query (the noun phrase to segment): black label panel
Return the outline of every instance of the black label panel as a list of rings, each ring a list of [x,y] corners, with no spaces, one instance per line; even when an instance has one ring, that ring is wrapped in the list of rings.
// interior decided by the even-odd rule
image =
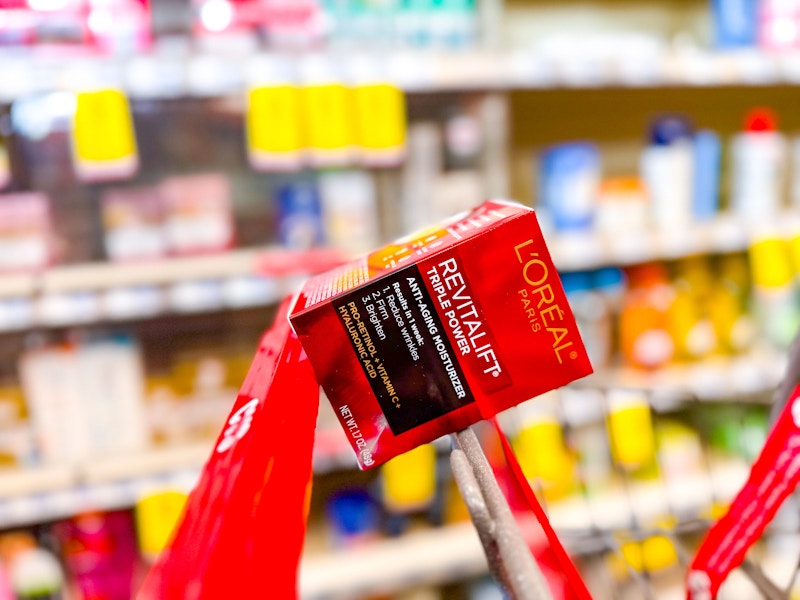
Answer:
[[[363,370],[394,434],[400,434],[474,401],[458,361],[416,265],[412,265],[341,297],[333,304],[339,319],[346,331]]]

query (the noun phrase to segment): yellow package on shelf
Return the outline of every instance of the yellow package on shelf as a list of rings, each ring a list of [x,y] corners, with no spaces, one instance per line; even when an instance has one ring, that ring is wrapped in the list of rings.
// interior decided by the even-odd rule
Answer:
[[[575,460],[565,444],[562,426],[556,416],[545,411],[538,412],[527,405],[526,408],[529,414],[525,415],[513,440],[513,446],[520,464],[527,479],[538,482],[546,499],[550,501],[557,500],[566,496],[573,491],[576,483]]]
[[[424,444],[389,461],[381,467],[383,498],[387,508],[391,511],[397,513],[411,512],[425,508],[433,502],[436,491],[436,450],[432,444]]]
[[[250,165],[257,170],[297,170],[301,165],[304,142],[302,133],[300,104],[301,92],[297,86],[286,84],[255,87],[249,91],[246,121],[247,148]]]
[[[92,181],[122,179],[130,177],[136,172],[139,163],[136,139],[130,108],[127,97],[122,90],[110,88],[77,93],[72,129],[72,141],[73,161],[78,177],[84,180]]]
[[[797,304],[798,288],[795,272],[791,260],[789,244],[776,231],[762,233],[751,245],[748,254],[753,284],[753,298],[754,310],[761,333],[768,343],[779,349],[788,349],[800,321],[800,311]]]
[[[406,131],[406,115],[405,98],[402,91],[394,85],[383,83],[357,85],[353,90],[355,109],[355,115],[359,149],[362,163],[371,166],[390,166],[398,164],[404,158]]]
[[[171,538],[173,530],[177,524],[186,504],[188,494],[175,490],[166,490],[147,495],[137,502],[135,509],[135,515],[137,534],[140,548],[144,556],[152,560],[166,547]]]
[[[352,90],[341,83],[323,83],[306,86],[303,91],[305,118],[309,155],[312,165],[316,167],[335,166],[344,166],[351,163],[354,157],[355,133],[352,109]]]
[[[631,472],[643,469],[651,465],[655,458],[655,439],[650,408],[644,397],[636,391],[617,390],[609,393],[609,412],[607,420],[608,434],[614,461],[626,471]]]

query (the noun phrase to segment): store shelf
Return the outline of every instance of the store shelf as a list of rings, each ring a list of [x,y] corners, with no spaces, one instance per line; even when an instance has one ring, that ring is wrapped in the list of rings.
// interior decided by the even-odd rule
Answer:
[[[788,209],[773,217],[749,221],[730,213],[721,213],[709,221],[687,223],[663,228],[643,228],[621,231],[583,231],[571,233],[552,232],[547,234],[548,244],[556,266],[563,271],[583,270],[612,265],[621,266],[661,260],[668,260],[693,255],[735,252],[747,249],[752,240],[770,231],[787,238],[797,236],[800,231],[800,210]]]
[[[722,52],[697,48],[673,49],[653,41],[641,51],[624,46],[601,53],[589,46],[561,52],[552,44],[525,50],[447,52],[428,50],[369,53],[368,59],[380,65],[379,74],[409,92],[428,92],[477,89],[499,90],[514,89],[545,89],[561,87],[650,87],[796,84],[800,82],[799,52],[769,53],[755,49]],[[253,67],[265,54],[229,55],[183,51],[174,53],[161,52],[128,58],[72,57],[68,60],[52,55],[11,52],[3,53],[0,62],[0,80],[9,83],[0,90],[0,102],[7,102],[26,95],[51,91],[68,91],[101,85],[121,86],[134,98],[206,97],[241,93],[252,79]],[[335,59],[336,69],[330,76],[356,81],[364,71],[365,53],[331,51],[321,56]]]
[[[633,523],[644,529],[655,527],[658,522],[667,516],[687,521],[698,518],[711,518],[710,508],[718,503],[725,503],[732,498],[746,481],[750,468],[744,461],[728,461],[716,463],[711,470],[686,473],[676,473],[670,478],[648,481],[630,481],[623,485],[585,497],[571,497],[554,504],[550,512],[551,523],[558,532],[569,531],[589,532],[593,529],[630,531]]]
[[[304,556],[301,564],[299,582],[300,596],[305,600],[334,600],[381,595],[427,583],[444,583],[487,573],[486,560],[476,532],[471,522],[452,525],[435,529],[412,532],[401,537],[366,543],[352,548],[345,548],[319,556]]]
[[[136,263],[94,263],[53,267],[40,273],[0,276],[0,332],[26,329],[38,326],[61,326],[149,318],[166,314],[199,313],[251,307],[272,305],[294,290],[298,280],[339,263],[342,257],[335,251],[321,250],[298,252],[277,248],[234,249],[220,254],[172,258]]]
[[[572,384],[575,389],[604,389],[621,388],[647,390],[653,397],[654,401],[663,401],[692,399],[710,402],[749,397],[771,399],[770,395],[784,375],[788,359],[785,353],[763,348],[742,355],[713,357],[694,363],[670,365],[651,372],[629,368],[616,368],[597,372]]]
[[[67,517],[84,510],[109,510],[130,507],[151,490],[174,489],[188,492],[196,483],[200,467],[208,456],[209,443],[198,443],[172,448],[159,448],[140,452],[134,455],[99,458],[85,465],[73,466],[46,466],[22,469],[7,469],[0,473],[0,528],[12,528]]]
[[[0,529],[23,526],[66,517],[87,510],[109,510],[131,507],[144,495],[153,490],[175,489],[189,493],[196,483],[202,468],[211,453],[212,441],[200,441],[180,445],[155,448],[128,455],[98,457],[84,464],[7,468],[0,471]],[[355,457],[342,431],[333,432],[319,431],[317,435],[324,444],[314,449],[314,470],[318,473],[341,469],[356,468]],[[340,438],[344,440],[344,444],[332,442]]]
[[[0,275],[0,331],[22,330],[36,326],[59,326],[147,318],[164,314],[210,312],[235,308],[272,305],[294,289],[298,281],[311,274],[322,271],[342,261],[344,256],[332,250],[298,252],[266,247],[234,250],[214,255],[179,257],[139,263],[97,263],[57,266],[37,274]],[[766,229],[788,236],[800,232],[800,211],[788,209],[773,219],[757,223],[747,222],[732,215],[722,214],[707,222],[690,223],[678,228],[615,232],[545,233],[555,264],[562,271],[590,269],[608,265],[624,265],[656,260],[668,260],[696,254],[722,253],[745,250],[753,238]]]
[[[332,600],[386,594],[413,586],[434,583],[442,584],[488,573],[486,559],[472,523],[459,523],[435,529],[411,532],[401,537],[367,543],[321,555],[306,555],[302,561],[300,575],[300,592],[303,600]],[[571,532],[589,534],[595,529],[629,531],[634,522],[644,529],[655,527],[660,518],[670,516],[690,520],[705,515],[714,502],[729,500],[745,480],[749,471],[747,465],[735,461],[716,464],[709,477],[708,473],[683,474],[674,481],[631,482],[626,486],[599,493],[590,498],[574,497],[552,504],[549,511],[551,522],[566,544],[581,537],[565,535]],[[581,553],[586,548],[567,546],[570,552]]]

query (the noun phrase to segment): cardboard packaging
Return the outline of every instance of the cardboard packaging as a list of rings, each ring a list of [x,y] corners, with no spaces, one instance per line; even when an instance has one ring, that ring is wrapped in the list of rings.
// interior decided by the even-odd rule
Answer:
[[[307,281],[298,295],[290,315],[291,322],[357,456],[360,468],[369,469],[417,446],[490,417],[521,402],[593,372],[557,272],[550,257],[533,209],[505,201],[488,201],[468,212]]]

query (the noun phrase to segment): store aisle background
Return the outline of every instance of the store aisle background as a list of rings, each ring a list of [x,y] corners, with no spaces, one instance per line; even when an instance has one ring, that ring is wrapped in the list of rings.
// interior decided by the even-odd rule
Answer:
[[[597,373],[559,392],[526,403],[502,416],[526,470],[597,598],[643,597],[628,568],[645,573],[658,598],[681,598],[682,570],[667,537],[635,537],[641,531],[679,528],[688,547],[741,484],[767,432],[770,396],[783,371],[786,347],[800,320],[800,92],[800,3],[793,0],[568,0],[150,0],[29,0],[0,9],[0,597],[127,598],[164,542],[223,423],[261,333],[270,323],[276,303],[311,273],[493,197],[507,197],[536,207]],[[448,440],[425,446],[375,471],[361,472],[324,397],[315,447],[315,482],[301,586],[303,599],[480,600],[499,597],[447,466]],[[791,501],[752,555],[780,582],[788,585],[800,552],[797,506]],[[723,591],[725,598],[753,598],[752,588],[736,573]],[[615,532],[622,555],[604,551],[600,531]]]

